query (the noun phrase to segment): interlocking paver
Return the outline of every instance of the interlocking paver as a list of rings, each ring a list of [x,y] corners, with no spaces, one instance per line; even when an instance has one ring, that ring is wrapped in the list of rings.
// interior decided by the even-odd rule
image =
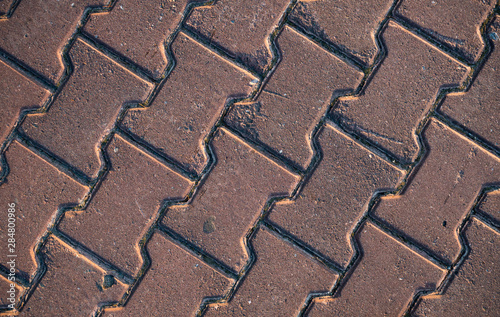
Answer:
[[[163,200],[183,199],[190,189],[190,182],[117,135],[107,147],[107,151],[111,164],[111,168],[89,204],[84,211],[66,214],[59,225],[60,230],[103,258],[132,275],[138,271],[142,263],[142,258],[139,254],[139,241],[151,225]]]
[[[354,89],[361,79],[362,73],[351,67],[330,53],[326,51],[290,27],[285,27],[276,41],[282,55],[282,59],[278,65],[276,70],[254,102],[236,105],[226,119],[227,123],[234,128],[239,130],[250,138],[258,140],[268,145],[276,152],[289,159],[303,168],[307,166],[313,154],[310,142],[310,134],[326,111],[331,101],[332,97]]]
[[[412,23],[418,26],[421,30],[437,40],[455,50],[471,62],[476,61],[481,54],[484,44],[480,36],[479,28],[488,15],[494,8],[496,1],[488,0],[443,0],[427,1],[423,2],[418,0],[403,0],[397,9],[396,14],[408,20]]]
[[[179,33],[172,45],[172,52],[177,64],[156,98],[147,109],[133,110],[129,111],[123,122],[124,127],[143,140],[180,163],[189,170],[195,170],[199,172],[206,160],[204,154],[202,142],[215,123],[224,107],[227,99],[231,97],[243,97],[249,94],[252,89],[250,83],[254,77],[236,67],[194,41],[183,33]]]
[[[471,208],[480,191],[483,184],[500,182],[500,160],[481,148],[435,120],[431,120],[425,130],[423,134],[428,152],[420,166],[412,176],[401,195],[383,197],[374,211],[375,216],[384,220],[397,230],[405,234],[447,262],[452,262],[459,253],[461,248],[455,231],[467,213]]]
[[[220,297],[226,292],[233,281],[225,277],[170,241],[162,237],[160,233],[155,233],[147,245],[147,250],[151,258],[152,263],[144,278],[135,290],[123,309],[119,311],[110,310],[103,315],[108,317],[127,316],[137,316],[143,314],[150,316],[193,316],[199,309],[203,299]]]
[[[270,197],[289,195],[298,181],[297,177],[282,168],[264,156],[224,129],[220,129],[211,143],[217,162],[188,206],[168,210],[163,223],[186,239],[210,253],[223,263],[236,270],[241,269],[246,263],[248,256],[244,246],[244,238],[247,232],[254,224],[260,215],[266,202]]]
[[[227,305],[219,305],[208,310],[205,316],[295,316],[303,306],[308,295],[312,293],[324,293],[330,290],[337,278],[336,274],[330,271],[297,248],[277,237],[266,229],[260,227],[251,242],[255,251],[256,261]]]
[[[16,284],[4,277],[0,275],[0,309],[13,311],[17,305],[19,301],[20,296],[23,291],[23,289]],[[5,314],[0,313],[0,316],[3,316]]]
[[[272,31],[278,24],[279,20],[289,4],[290,0],[261,0],[257,1],[235,0],[231,1],[223,0],[219,0],[212,6],[207,6],[195,8],[185,22],[186,26],[201,36],[207,41],[215,43],[244,64],[258,72],[262,72],[270,63],[272,56],[269,46],[268,39]]]
[[[189,0],[171,1],[160,0],[143,2],[128,0],[120,0],[115,5],[113,10],[109,13],[92,15],[84,27],[84,31],[110,47],[117,52],[148,70],[156,78],[164,72],[168,62],[165,53],[164,42],[172,33],[182,18],[184,10],[187,4],[194,1]]]
[[[297,199],[292,203],[277,204],[269,215],[269,219],[330,259],[343,266],[349,262],[353,252],[351,248],[348,236],[362,214],[366,210],[368,201],[376,190],[388,189],[395,186],[402,173],[396,168],[384,161],[341,133],[334,126],[327,125],[321,132],[318,139],[323,159],[301,191]]]
[[[392,153],[403,162],[409,162],[415,157],[418,148],[414,132],[420,122],[430,109],[436,98],[439,88],[443,86],[455,86],[459,84],[466,74],[466,68],[391,21],[383,33],[382,38],[387,49],[387,54],[379,68],[369,82],[361,96],[357,98],[339,101],[332,114],[334,118],[347,128],[373,141]]]
[[[0,17],[1,17],[7,14],[12,5],[14,1],[15,0],[0,0]]]
[[[473,218],[467,228],[465,236],[470,247],[470,252],[458,270],[452,277],[451,282],[441,296],[434,296],[424,297],[415,312],[414,316],[496,316],[500,310],[500,291],[499,287],[500,283],[500,235],[486,226],[475,218]]]
[[[0,239],[0,251],[2,255],[1,264],[10,269],[8,254],[16,255],[14,268],[23,278],[28,279],[35,273],[37,266],[34,256],[34,248],[37,242],[46,231],[47,226],[52,222],[58,208],[71,204],[76,205],[85,195],[88,189],[57,170],[46,161],[42,159],[15,140],[10,145],[5,154],[9,169],[9,173],[0,187],[0,204],[5,210],[5,218],[1,220]],[[14,249],[7,244],[9,237],[7,212],[9,204],[14,204],[15,224]],[[10,252],[11,247],[14,252]]]
[[[44,257],[47,269],[27,303],[22,310],[20,316],[34,316],[38,317],[47,316],[64,316],[71,317],[76,315],[83,316],[90,316],[101,305],[119,301],[126,290],[125,286],[113,278],[113,283],[104,283],[106,273],[96,266],[92,265],[88,260],[77,256],[57,239],[50,237],[43,248]]]
[[[358,238],[362,252],[361,258],[352,273],[342,285],[339,294],[334,297],[314,301],[308,316],[398,316],[405,310],[417,291],[434,289],[444,276],[444,271],[423,258],[378,229],[370,223],[365,223],[359,232]]]
[[[392,0],[354,0],[346,1],[324,0],[304,0],[298,2],[291,15],[290,20],[298,25],[306,31],[311,34],[335,45],[339,48],[363,62],[365,64],[370,64],[373,60],[377,52],[377,49],[374,38],[380,23],[384,18],[391,6],[393,2]]]
[[[493,51],[489,57],[467,92],[447,95],[439,111],[481,136],[495,146],[500,148],[500,83],[500,52],[498,35],[496,37],[492,34],[499,34],[500,34],[500,20],[497,16],[497,19],[489,29],[489,33],[493,41]]]
[[[61,57],[62,49],[71,37],[83,14],[85,8],[105,5],[105,0],[91,0],[79,1],[65,0],[55,1],[33,0],[22,0],[11,17],[5,20],[0,20],[0,49],[14,56],[21,62],[46,77],[53,82],[57,82],[62,74],[64,69]]]
[[[20,115],[20,111],[39,108],[48,95],[48,91],[38,86],[1,61],[0,62],[0,86],[0,144],[2,143],[9,132],[10,132]]]
[[[99,170],[100,164],[97,152],[97,145],[113,126],[120,109],[127,103],[137,103],[144,99],[152,86],[133,75],[91,47],[81,40],[77,40],[70,51],[69,55],[74,65],[74,71],[60,93],[50,107],[47,112],[43,114],[29,115],[21,126],[22,132],[39,144],[86,175],[92,176]]]
[[[500,225],[500,190],[489,192],[479,206],[479,210],[484,213],[488,215],[490,217]]]

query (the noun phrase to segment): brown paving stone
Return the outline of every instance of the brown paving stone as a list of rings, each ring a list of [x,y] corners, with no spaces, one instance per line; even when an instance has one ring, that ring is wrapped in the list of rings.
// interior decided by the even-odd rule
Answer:
[[[0,0],[0,17],[7,14],[12,5],[14,1],[15,0]]]
[[[172,33],[182,18],[185,7],[192,0],[169,1],[161,0],[141,2],[129,0],[119,0],[112,11],[108,13],[92,15],[84,27],[84,31],[146,69],[155,77],[160,76],[164,71],[168,63],[165,53],[164,42]]]
[[[222,128],[216,134],[212,142],[212,146],[217,160],[214,166],[188,206],[170,209],[163,220],[164,224],[188,240],[214,256],[223,263],[236,270],[240,270],[249,258],[243,244],[246,233],[255,223],[268,199],[273,196],[280,196],[289,195],[296,185],[297,177],[283,169]]]
[[[21,110],[34,109],[39,108],[48,95],[48,91],[36,85],[7,65],[0,61],[0,91],[0,145],[4,140],[5,138],[11,130],[19,117]]]
[[[423,258],[381,231],[370,223],[365,223],[359,232],[358,239],[362,253],[361,257],[352,274],[348,276],[347,280],[335,297],[314,301],[308,315],[313,316],[400,316],[410,302],[417,291],[434,289],[444,276],[444,271]]]
[[[101,6],[105,4],[105,0],[87,0],[83,1],[65,0],[56,1],[34,0],[22,0],[19,4],[14,13],[8,20],[0,20],[0,48],[43,75],[53,82],[57,82],[64,70],[61,58],[61,50],[70,38],[77,26],[85,9],[90,6]]]
[[[16,254],[15,268],[26,280],[35,273],[37,267],[34,257],[33,248],[43,234],[55,215],[58,208],[65,205],[78,203],[84,196],[89,189],[77,183],[62,173],[20,144],[15,141],[10,145],[5,154],[9,169],[9,173],[0,188],[0,205],[5,210],[1,220],[0,239],[0,253],[2,257],[1,264],[9,268],[7,254]],[[16,243],[14,253],[10,252],[7,242],[8,236],[7,216],[8,206],[13,203],[15,204],[15,237]]]
[[[332,96],[354,89],[363,75],[339,59],[321,48],[291,28],[286,26],[278,38],[277,43],[282,54],[282,59],[261,93],[253,103],[236,105],[226,119],[229,125],[241,131],[251,138],[257,139],[269,146],[274,150],[304,168],[308,165],[313,153],[310,143],[310,134],[325,112],[331,101]]]
[[[114,279],[115,284],[106,288],[102,287],[106,273],[86,259],[77,256],[57,239],[50,237],[43,249],[47,270],[22,310],[20,316],[34,316],[39,317],[48,316],[91,316],[96,309],[103,304],[119,301],[127,288]]]
[[[207,311],[206,316],[295,316],[303,306],[309,293],[323,293],[329,291],[337,278],[336,274],[328,270],[299,249],[277,237],[266,229],[260,228],[256,235],[251,241],[257,259],[227,305],[220,305],[216,307],[212,307]]]
[[[13,311],[12,307],[16,307],[19,301],[20,296],[24,290],[16,284],[6,278],[7,277],[0,276],[0,316],[10,315],[6,312],[2,314],[2,311]]]
[[[71,50],[69,55],[74,65],[74,71],[60,93],[50,107],[47,113],[28,116],[21,127],[23,132],[32,139],[68,163],[89,176],[93,175],[99,170],[100,164],[96,148],[99,142],[114,124],[119,111],[125,103],[138,102],[145,98],[152,87],[116,64],[80,40],[77,40]]]
[[[326,126],[321,132],[318,139],[323,156],[322,160],[294,202],[276,205],[270,214],[269,219],[333,261],[344,266],[350,261],[353,252],[351,248],[348,236],[362,214],[367,208],[367,204],[375,191],[395,187],[401,174],[399,170],[379,158],[331,126]]]
[[[415,312],[414,316],[437,316],[441,317],[452,316],[497,316],[500,311],[500,235],[473,217],[468,227],[465,235],[470,248],[470,252],[465,260],[456,273],[442,296],[434,296],[424,297]]]
[[[189,181],[175,173],[159,162],[138,149],[117,135],[107,147],[107,151],[111,164],[111,168],[89,204],[83,212],[66,214],[59,225],[59,229],[103,258],[132,275],[138,271],[142,263],[142,258],[139,253],[138,243],[152,223],[156,216],[162,201],[168,199],[182,199],[187,193],[190,187]]]
[[[237,0],[219,0],[212,6],[199,7],[194,9],[186,21],[186,26],[206,39],[207,41],[215,43],[246,65],[258,72],[262,72],[271,61],[272,55],[269,48],[268,39],[272,31],[278,24],[279,20],[289,4],[290,0],[261,0],[257,1]]]
[[[130,110],[123,122],[125,128],[183,165],[188,169],[200,171],[206,160],[202,146],[202,142],[220,115],[226,101],[230,97],[242,97],[249,94],[252,89],[250,83],[254,77],[224,60],[182,33],[179,34],[172,45],[173,56],[176,60],[176,65],[156,98],[147,109]]]
[[[416,172],[409,181],[402,195],[383,197],[374,211],[375,215],[387,222],[397,230],[403,233],[448,262],[452,262],[459,253],[461,248],[455,231],[471,208],[483,185],[489,183],[498,183],[500,179],[500,163],[498,159],[435,120],[431,120],[423,134],[428,152]]]
[[[494,220],[499,224],[500,224],[500,190],[499,190],[488,193],[486,196],[479,206],[479,210],[491,217]]]
[[[233,281],[225,277],[170,241],[162,237],[160,233],[155,233],[147,245],[147,250],[151,258],[152,263],[144,278],[127,302],[125,307],[119,311],[113,310],[108,311],[103,315],[107,317],[130,316],[138,316],[146,314],[148,316],[194,316],[200,307],[202,300],[207,297],[215,298],[224,295]]]
[[[322,39],[333,44],[362,61],[365,64],[370,64],[373,60],[377,52],[377,48],[375,42],[374,37],[379,25],[392,5],[393,0],[365,0],[361,1],[357,0],[344,1],[326,0],[305,0],[298,2],[289,18],[290,20],[298,25],[308,32]]]
[[[457,51],[467,59],[472,62],[477,60],[483,50],[484,44],[480,36],[480,32],[479,28],[488,15],[493,9],[497,1],[493,0],[435,0],[431,1],[409,0],[403,0],[401,4],[396,11],[396,14],[406,19],[420,27],[423,31],[437,40]]]
[[[496,147],[500,147],[500,47],[499,49],[500,41],[498,35],[500,35],[500,18],[497,17],[496,21],[489,30],[490,34],[498,34],[490,36],[494,39],[493,44],[493,50],[478,75],[474,80],[471,87],[467,92],[447,95],[439,111],[450,117],[462,125],[478,134]]]
[[[391,152],[403,162],[408,162],[415,158],[418,148],[414,134],[416,127],[430,109],[436,98],[439,88],[445,85],[454,87],[460,83],[466,74],[466,68],[446,56],[439,51],[403,29],[391,21],[382,36],[387,50],[387,55],[360,97],[339,102],[333,112],[333,116],[344,126],[375,142]]]

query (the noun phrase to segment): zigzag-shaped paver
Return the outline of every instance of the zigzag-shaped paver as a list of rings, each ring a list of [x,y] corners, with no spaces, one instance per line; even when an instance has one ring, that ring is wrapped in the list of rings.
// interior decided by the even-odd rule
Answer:
[[[400,195],[383,197],[373,212],[375,216],[385,221],[397,230],[403,233],[448,263],[453,262],[462,250],[455,232],[466,215],[472,207],[483,185],[500,182],[500,160],[477,145],[471,142],[436,120],[432,119],[423,133],[427,152],[426,156],[414,173]]]
[[[181,200],[186,196],[191,186],[189,181],[177,174],[155,159],[138,149],[117,134],[108,146],[106,151],[110,161],[110,170],[107,174],[83,212],[66,213],[58,226],[59,230],[128,274],[134,276],[141,266],[143,260],[139,254],[139,241],[155,220],[161,203],[165,200]]]
[[[107,312],[103,316],[137,316],[143,314],[150,316],[193,316],[199,309],[203,299],[220,297],[226,292],[233,281],[211,268],[201,261],[164,237],[159,233],[155,233],[147,244],[147,250],[152,262],[145,277],[134,291],[124,308],[118,311],[114,309]]]
[[[428,1],[424,2],[417,0],[403,0],[396,11],[396,15],[405,19],[419,27],[421,31],[457,52],[471,62],[475,62],[481,55],[484,45],[479,32],[481,25],[486,18],[492,11],[495,5],[496,1],[484,0],[486,1],[470,0],[450,0]]]
[[[290,16],[289,20],[296,24],[309,33],[323,40],[335,45],[346,53],[351,55],[366,65],[372,63],[376,55],[377,49],[375,42],[375,34],[381,22],[391,7],[393,2],[392,0],[354,0],[346,1],[324,0],[304,0],[298,2]]]
[[[492,41],[493,50],[479,73],[472,83],[471,87],[465,92],[447,95],[443,103],[439,109],[440,112],[450,117],[455,121],[476,133],[494,146],[500,149],[500,84],[500,74],[499,70],[500,66],[500,56],[499,39],[498,34],[500,34],[500,20],[498,17],[488,30]]]
[[[360,259],[335,296],[314,301],[308,315],[313,316],[399,316],[404,312],[414,296],[418,291],[435,289],[437,284],[444,278],[444,270],[434,265],[381,231],[371,223],[366,223],[359,229],[358,238],[362,254]]]
[[[162,75],[168,63],[165,53],[164,41],[168,39],[182,19],[184,10],[189,3],[196,2],[191,0],[171,1],[160,0],[141,2],[129,0],[119,0],[114,6],[113,10],[108,13],[92,15],[84,27],[83,31],[115,51],[144,68],[154,77],[158,77]]]
[[[34,290],[22,311],[20,316],[46,317],[57,316],[74,316],[78,314],[82,316],[90,316],[102,305],[119,301],[126,290],[125,286],[90,262],[75,255],[72,250],[51,235],[42,249],[44,260],[47,267],[42,280]]]
[[[283,13],[289,4],[290,0],[261,0],[257,1],[235,0],[219,0],[212,6],[207,6],[195,8],[191,13],[185,23],[186,27],[200,35],[206,41],[217,44],[233,57],[237,59],[255,71],[262,73],[271,61],[272,56],[268,42],[268,38],[273,30],[277,25]]]
[[[414,132],[421,121],[431,108],[436,98],[440,87],[460,84],[466,75],[466,67],[453,60],[395,23],[391,21],[383,33],[382,38],[388,51],[382,63],[372,76],[369,82],[360,96],[351,100],[343,100],[339,101],[331,114],[340,124],[348,129],[357,133],[388,150],[404,163],[411,162],[416,156],[418,148]]]
[[[224,60],[183,33],[179,33],[171,46],[172,54],[176,61],[176,65],[154,100],[148,108],[128,111],[123,123],[124,129],[130,132],[162,153],[180,163],[187,170],[200,172],[206,161],[203,145],[203,140],[208,134],[220,115],[228,98],[243,97],[249,94],[253,88],[250,84],[254,77]]]
[[[10,145],[5,153],[7,163],[10,171],[2,181],[0,188],[0,204],[6,208],[14,203],[14,237],[8,235],[8,219],[6,218],[1,222],[0,239],[6,243],[0,243],[0,251],[4,255],[0,264],[10,270],[9,254],[14,255],[16,273],[25,280],[30,280],[35,273],[38,265],[35,260],[35,247],[57,214],[58,208],[68,205],[75,205],[87,194],[88,188],[79,184],[52,166],[49,162],[44,160],[15,140]],[[14,238],[14,242],[10,247],[7,242],[9,238]]]
[[[327,292],[333,285],[337,277],[335,273],[330,271],[297,248],[279,238],[263,227],[260,227],[251,242],[254,250],[256,259],[246,276],[243,284],[239,286],[227,305],[218,305],[209,309],[204,316],[274,316],[278,315],[287,316],[297,315],[304,305],[309,294]]]
[[[451,282],[440,296],[433,295],[428,297],[424,297],[413,314],[415,316],[437,316],[441,317],[452,316],[496,316],[500,310],[500,303],[498,299],[500,295],[498,286],[500,283],[500,268],[498,264],[500,261],[500,234],[488,227],[483,223],[473,218],[466,229],[465,234],[466,240],[470,249],[464,261],[451,278]]]
[[[381,159],[376,155],[366,149],[331,125],[327,125],[319,134],[318,139],[322,160],[302,189],[294,202],[280,203],[274,206],[269,216],[270,220],[331,260],[345,267],[352,257],[352,251],[348,237],[367,207],[369,201],[375,191],[394,188],[402,174],[400,170]]]
[[[247,263],[248,255],[244,246],[245,237],[250,228],[254,226],[268,199],[274,196],[288,196],[298,181],[297,177],[270,160],[233,135],[225,129],[219,129],[211,143],[217,161],[188,206],[169,209],[163,220],[163,224],[182,236],[191,243],[201,248],[232,269],[238,271]]]
[[[248,138],[260,141],[270,147],[275,154],[284,157],[305,170],[313,155],[313,151],[310,142],[310,136],[312,131],[326,111],[333,97],[354,89],[361,79],[362,73],[358,71],[291,28],[286,26],[276,41],[282,56],[276,69],[252,103],[236,104],[226,118],[228,125],[238,130]]]
[[[38,108],[41,106],[48,96],[48,91],[43,88],[38,86],[0,60],[0,63],[0,87],[0,145],[8,135],[19,117],[21,111],[30,110]]]
[[[54,83],[58,81],[65,70],[62,62],[62,50],[71,37],[81,18],[86,8],[103,6],[106,0],[90,0],[78,1],[64,0],[56,1],[22,0],[14,12],[10,19],[0,20],[0,52],[4,51],[46,78]]]
[[[73,72],[61,91],[57,96],[46,113],[28,115],[21,127],[21,132],[44,148],[89,177],[96,175],[101,165],[97,152],[97,147],[100,142],[114,125],[120,111],[127,103],[137,103],[146,98],[153,86],[135,76],[106,57],[83,41],[78,38],[69,52],[69,56],[74,66]]]

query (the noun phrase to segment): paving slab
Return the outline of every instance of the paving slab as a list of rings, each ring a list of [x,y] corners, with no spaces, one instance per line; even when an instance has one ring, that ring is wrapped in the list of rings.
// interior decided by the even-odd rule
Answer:
[[[500,4],[493,0],[342,0],[156,0],[144,1],[118,0],[0,0],[0,217],[0,316],[413,316],[498,316],[498,233],[500,226],[500,180],[498,47]],[[14,310],[9,310],[11,281],[15,277]]]
[[[437,41],[455,51],[471,62],[475,62],[481,54],[484,47],[484,43],[480,36],[479,30],[482,24],[494,8],[496,1],[484,0],[486,1],[466,0],[437,0],[433,1],[403,0],[396,11],[396,15],[401,17],[418,26],[421,31],[432,37]]]
[[[289,20],[316,37],[333,45],[362,62],[366,66],[372,63],[378,51],[375,41],[375,36],[380,24],[387,14],[393,3],[393,0],[353,0],[349,1],[319,0],[306,0],[298,2],[290,16]]]
[[[413,315],[415,316],[495,316],[500,310],[500,291],[498,287],[500,275],[498,263],[500,259],[499,244],[500,246],[500,235],[497,231],[493,230],[478,220],[474,218],[467,227],[465,233],[466,240],[470,249],[465,261],[457,271],[452,278],[452,283],[444,290],[443,294],[423,297]]]
[[[434,265],[384,233],[370,223],[367,223],[360,228],[358,239],[362,255],[352,274],[348,276],[344,284],[333,298],[323,298],[314,302],[308,316],[399,316],[403,313],[417,291],[428,290],[433,290],[444,277],[444,270]]]

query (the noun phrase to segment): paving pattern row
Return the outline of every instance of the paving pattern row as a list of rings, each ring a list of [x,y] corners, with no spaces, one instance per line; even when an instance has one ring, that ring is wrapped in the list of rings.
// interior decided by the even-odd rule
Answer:
[[[499,56],[500,6],[495,1],[457,0],[416,1],[238,0],[68,1],[14,0],[0,2],[0,202],[6,213],[0,229],[0,315],[41,316],[333,316],[496,316],[500,311],[500,144]]]

